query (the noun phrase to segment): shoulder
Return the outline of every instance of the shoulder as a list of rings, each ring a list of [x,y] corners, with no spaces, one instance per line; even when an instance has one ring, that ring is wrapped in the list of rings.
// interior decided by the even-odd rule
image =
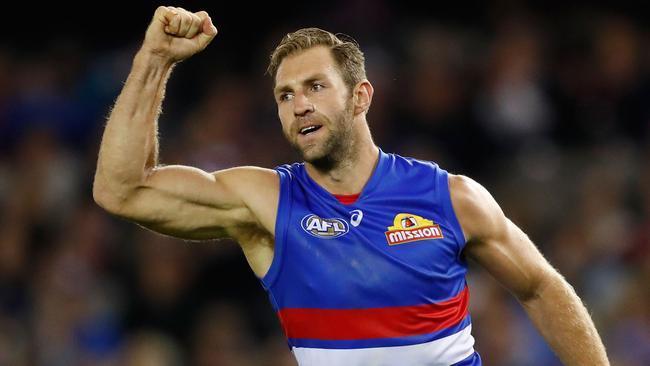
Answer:
[[[401,165],[407,167],[438,167],[438,165],[432,161],[419,159],[414,157],[404,156],[394,153],[385,153],[388,160],[392,163],[397,165]]]
[[[257,199],[261,196],[276,196],[279,191],[279,180],[277,171],[270,169],[252,166],[241,166],[213,172],[212,174],[217,182],[227,187],[229,191],[234,193],[241,197],[244,202],[247,202],[251,199]]]
[[[294,163],[290,164],[285,164],[277,166],[273,170],[281,179],[285,178],[289,178],[301,175],[304,170],[304,163]]]
[[[278,174],[275,170],[252,166],[240,166],[217,171],[212,173],[215,178],[229,184],[236,185],[262,185],[268,183],[277,182],[277,178]]]
[[[280,182],[278,174],[275,170],[251,166],[242,166],[223,170],[212,173],[217,181],[227,187],[227,192],[239,198],[256,219],[256,221],[270,233],[274,233],[275,222],[279,196],[280,186]],[[241,239],[241,235],[237,235],[238,239]]]
[[[492,236],[504,223],[505,217],[501,209],[490,193],[480,184],[471,178],[461,175],[448,174],[450,194],[454,210],[463,230],[465,237],[469,240]]]
[[[427,180],[431,178],[431,174],[439,175],[445,172],[439,165],[432,161],[420,159],[412,157],[404,156],[393,153],[385,153],[385,164],[392,173],[401,177],[413,177],[417,179]]]

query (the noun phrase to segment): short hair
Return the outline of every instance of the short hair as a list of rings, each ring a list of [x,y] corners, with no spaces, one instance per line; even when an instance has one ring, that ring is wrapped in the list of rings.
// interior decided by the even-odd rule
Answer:
[[[352,37],[342,34],[336,34],[317,28],[303,28],[286,35],[271,54],[267,72],[273,79],[274,84],[278,69],[281,63],[286,57],[309,49],[318,46],[325,46],[330,50],[345,83],[351,91],[359,81],[366,79],[365,62],[365,57],[358,44]]]

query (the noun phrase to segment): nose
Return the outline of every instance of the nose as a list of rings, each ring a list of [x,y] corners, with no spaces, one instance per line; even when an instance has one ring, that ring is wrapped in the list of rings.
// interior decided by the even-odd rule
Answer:
[[[306,95],[302,93],[297,93],[294,97],[293,103],[294,109],[294,114],[296,117],[300,116],[304,116],[314,111],[314,106]]]

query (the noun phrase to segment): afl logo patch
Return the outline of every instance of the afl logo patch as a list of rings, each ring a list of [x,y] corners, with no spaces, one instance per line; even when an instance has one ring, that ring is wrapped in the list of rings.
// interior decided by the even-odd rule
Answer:
[[[304,231],[316,237],[328,239],[339,237],[348,233],[349,227],[346,221],[342,219],[334,218],[325,219],[313,214],[308,214],[301,221],[301,225]]]

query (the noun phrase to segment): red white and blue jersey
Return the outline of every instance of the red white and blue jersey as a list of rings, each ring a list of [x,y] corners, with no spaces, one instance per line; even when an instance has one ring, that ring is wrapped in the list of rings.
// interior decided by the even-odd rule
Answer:
[[[309,177],[303,164],[286,165],[276,168],[280,178],[280,196],[275,233],[275,254],[269,271],[261,280],[288,339],[288,343],[301,366],[481,365],[480,356],[475,352],[468,309],[469,297],[465,278],[467,266],[461,253],[465,244],[464,236],[452,207],[448,185],[448,173],[432,163],[380,152],[378,164],[356,202],[348,205],[342,203]]]

